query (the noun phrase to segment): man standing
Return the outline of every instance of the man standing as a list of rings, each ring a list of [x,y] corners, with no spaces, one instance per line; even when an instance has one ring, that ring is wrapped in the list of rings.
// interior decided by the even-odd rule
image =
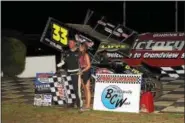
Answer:
[[[77,45],[75,40],[71,40],[69,41],[69,45],[70,51],[65,54],[66,56],[65,61],[63,61],[57,65],[59,67],[63,65],[64,64],[67,71],[68,75],[71,75],[72,83],[76,97],[76,104],[78,108],[81,108],[82,106],[81,91],[81,84],[79,78],[80,80],[80,74],[79,76],[80,71],[79,60],[79,55]]]

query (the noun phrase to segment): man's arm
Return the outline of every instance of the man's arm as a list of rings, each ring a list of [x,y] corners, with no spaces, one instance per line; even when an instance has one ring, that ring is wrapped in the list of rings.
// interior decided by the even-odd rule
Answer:
[[[64,52],[61,56],[61,62],[57,64],[57,67],[61,67],[66,64],[66,56],[67,58],[66,54],[68,54],[68,52]]]

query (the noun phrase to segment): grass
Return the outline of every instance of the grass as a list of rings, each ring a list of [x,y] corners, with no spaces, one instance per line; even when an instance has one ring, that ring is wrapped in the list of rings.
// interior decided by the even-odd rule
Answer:
[[[5,101],[7,102],[2,102],[2,123],[183,123],[184,121],[184,115],[180,114],[146,114],[142,113],[138,114],[126,113],[116,113],[110,112],[92,111],[80,113],[75,109],[70,109],[55,107],[37,107],[30,105],[22,103],[13,103],[9,101],[10,102]]]

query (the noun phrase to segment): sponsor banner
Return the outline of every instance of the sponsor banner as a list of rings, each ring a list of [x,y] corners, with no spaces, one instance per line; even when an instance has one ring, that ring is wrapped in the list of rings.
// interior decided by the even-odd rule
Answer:
[[[139,113],[140,92],[142,75],[138,74],[97,74],[96,77],[95,89],[94,100],[93,109],[96,110],[106,111],[125,112],[130,112]]]
[[[170,32],[168,33],[149,33],[141,34],[135,42],[133,46],[130,54],[130,58],[124,60],[131,66],[136,66],[141,64],[141,62],[145,62],[147,64],[151,66],[162,67],[168,67],[179,66],[184,65],[184,57],[185,41],[184,37],[185,33],[180,32],[176,33]]]
[[[50,84],[53,83],[52,75],[53,77],[54,73],[53,73],[37,73],[36,76],[36,80],[34,81],[35,87],[35,93],[50,93],[51,92],[50,89]]]
[[[34,97],[34,105],[37,106],[51,106],[52,104],[52,95],[50,94],[35,94]]]

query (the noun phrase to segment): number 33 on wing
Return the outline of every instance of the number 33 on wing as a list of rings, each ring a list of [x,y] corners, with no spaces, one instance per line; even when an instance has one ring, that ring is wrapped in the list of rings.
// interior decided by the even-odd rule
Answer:
[[[54,23],[52,25],[52,37],[54,41],[55,39],[55,41],[60,43],[64,45],[67,45],[68,43],[68,30]]]

